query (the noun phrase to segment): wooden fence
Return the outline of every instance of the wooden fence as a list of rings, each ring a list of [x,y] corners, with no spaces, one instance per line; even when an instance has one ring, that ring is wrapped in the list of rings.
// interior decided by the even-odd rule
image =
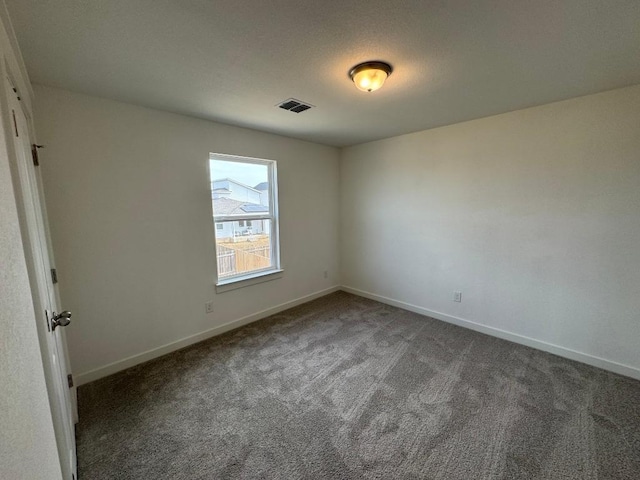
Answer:
[[[247,249],[237,249],[219,245],[217,246],[218,270],[218,278],[224,278],[245,272],[249,272],[269,267],[271,263],[269,246],[260,246]]]
[[[218,277],[223,278],[236,274],[236,259],[235,250],[218,244],[217,249],[217,255]]]

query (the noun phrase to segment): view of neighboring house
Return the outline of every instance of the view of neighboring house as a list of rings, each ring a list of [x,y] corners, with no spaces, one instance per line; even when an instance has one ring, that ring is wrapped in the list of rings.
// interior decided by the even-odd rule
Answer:
[[[255,187],[251,187],[233,179],[225,178],[224,179],[214,180],[212,186],[213,198],[230,198],[236,200],[257,204],[262,204],[262,198],[264,197],[261,192],[257,187],[263,185],[262,183]]]
[[[252,187],[232,179],[227,178],[212,181],[212,198],[214,215],[236,216],[265,213],[269,211],[268,183],[264,182]],[[269,220],[239,220],[230,222],[216,222],[216,237],[233,239],[240,236],[257,235],[268,233],[270,228]]]

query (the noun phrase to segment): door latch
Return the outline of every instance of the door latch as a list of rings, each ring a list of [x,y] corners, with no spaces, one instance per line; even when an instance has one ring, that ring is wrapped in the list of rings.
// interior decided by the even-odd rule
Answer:
[[[56,327],[60,326],[64,327],[70,324],[70,319],[72,315],[70,311],[64,311],[59,314],[52,313],[54,314],[51,320],[51,331],[55,331]]]

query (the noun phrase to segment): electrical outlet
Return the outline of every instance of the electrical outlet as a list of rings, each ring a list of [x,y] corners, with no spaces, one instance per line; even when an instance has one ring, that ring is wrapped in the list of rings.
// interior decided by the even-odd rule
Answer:
[[[213,302],[210,301],[210,302],[205,303],[205,309],[206,313],[212,313],[213,311]]]
[[[324,272],[324,278],[327,279],[328,277],[328,272],[326,269]]]
[[[456,302],[461,302],[462,300],[462,292],[458,291],[454,291],[453,296],[453,301]]]

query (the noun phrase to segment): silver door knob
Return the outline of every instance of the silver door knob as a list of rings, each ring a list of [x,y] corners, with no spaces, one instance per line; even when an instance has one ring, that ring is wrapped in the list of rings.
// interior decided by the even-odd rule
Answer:
[[[53,332],[56,328],[56,327],[60,326],[64,327],[70,324],[71,312],[67,311],[64,311],[59,314],[55,314],[55,311],[51,320],[51,328]]]

